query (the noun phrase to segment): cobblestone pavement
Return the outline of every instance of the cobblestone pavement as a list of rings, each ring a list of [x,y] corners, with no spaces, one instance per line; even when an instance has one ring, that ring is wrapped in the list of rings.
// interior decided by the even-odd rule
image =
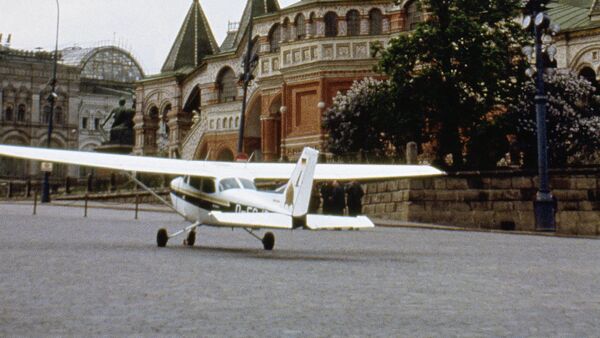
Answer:
[[[264,252],[260,243],[241,231],[205,228],[198,233],[198,247],[182,248],[181,239],[174,240],[165,250],[155,247],[156,230],[167,223],[172,231],[185,225],[173,214],[144,212],[136,222],[131,211],[91,209],[86,220],[81,209],[41,205],[36,216],[31,216],[31,206],[0,204],[0,336],[25,335],[103,335],[270,336],[286,337],[359,336],[600,336],[600,241],[595,240],[410,229],[379,229],[356,232],[277,232],[276,251]]]

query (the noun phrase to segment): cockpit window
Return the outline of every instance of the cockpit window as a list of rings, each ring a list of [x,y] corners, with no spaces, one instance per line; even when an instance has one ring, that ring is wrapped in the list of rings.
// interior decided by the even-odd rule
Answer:
[[[228,178],[226,179],[222,179],[219,184],[220,191],[223,191],[233,189],[239,189],[240,187],[236,179],[232,178]]]
[[[202,182],[202,177],[195,177],[193,176],[189,178],[189,184],[194,188],[198,190],[201,190]]]
[[[189,184],[195,189],[210,194],[215,193],[215,183],[214,179],[205,177],[193,177],[193,176],[189,178]]]
[[[248,179],[240,178],[239,180],[241,183],[244,189],[251,190],[257,190],[256,186],[255,185],[252,181]]]
[[[212,179],[205,178],[202,183],[202,191],[205,193],[211,193],[209,194],[215,193],[216,190],[215,185],[215,181]]]

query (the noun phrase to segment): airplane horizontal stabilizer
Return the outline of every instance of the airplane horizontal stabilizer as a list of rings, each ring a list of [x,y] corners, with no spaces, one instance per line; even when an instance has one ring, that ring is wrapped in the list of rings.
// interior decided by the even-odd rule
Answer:
[[[207,225],[226,227],[253,228],[291,229],[292,229],[292,217],[288,215],[272,213],[229,213],[214,211],[209,214],[209,220]]]
[[[345,229],[358,229],[371,228],[376,227],[369,218],[364,216],[351,217],[320,215],[308,214],[307,216],[306,225],[309,229],[314,230],[322,230]]]

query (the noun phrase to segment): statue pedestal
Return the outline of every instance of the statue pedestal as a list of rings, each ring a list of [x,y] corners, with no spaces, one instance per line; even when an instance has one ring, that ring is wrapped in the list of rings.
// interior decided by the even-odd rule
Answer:
[[[133,146],[131,145],[113,144],[104,144],[95,148],[95,152],[105,153],[116,154],[126,155],[130,154],[133,150]]]

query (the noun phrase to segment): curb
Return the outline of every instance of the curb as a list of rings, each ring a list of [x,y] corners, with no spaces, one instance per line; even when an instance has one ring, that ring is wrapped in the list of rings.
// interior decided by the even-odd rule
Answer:
[[[379,219],[372,219],[373,223],[375,223],[377,227],[388,228],[396,228],[419,229],[427,230],[446,231],[468,232],[501,234],[510,235],[530,236],[563,238],[584,239],[589,239],[600,240],[600,236],[594,236],[576,235],[557,233],[522,231],[510,231],[494,229],[486,229],[449,226],[423,223],[410,222],[394,221]]]

